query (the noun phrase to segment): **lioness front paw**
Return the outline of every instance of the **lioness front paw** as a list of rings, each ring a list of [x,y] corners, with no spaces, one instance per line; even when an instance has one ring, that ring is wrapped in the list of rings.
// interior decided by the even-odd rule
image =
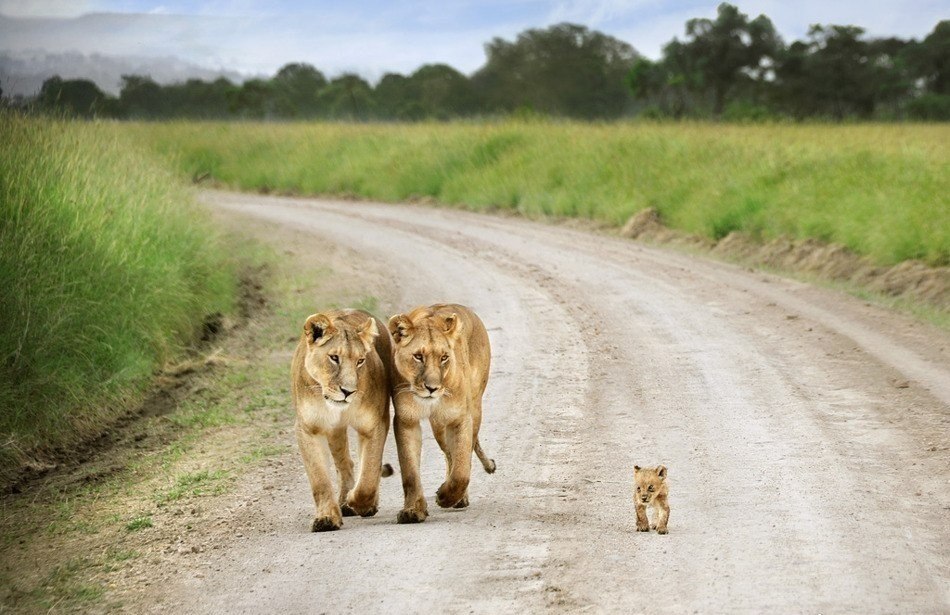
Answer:
[[[345,504],[341,504],[341,513],[343,517],[352,517],[357,515],[357,512],[352,509],[351,507],[344,503]]]
[[[365,518],[374,516],[379,511],[376,503],[371,500],[367,503],[364,503],[355,498],[350,498],[344,506],[344,510],[348,509],[351,513],[351,515],[358,515]],[[347,516],[345,512],[343,516]]]
[[[469,500],[467,495],[464,495],[461,500],[452,507],[455,509],[463,509],[469,507]]]
[[[657,527],[656,530],[658,534],[666,534],[668,533],[668,529],[664,526],[665,527]]]
[[[650,531],[650,528],[648,524],[642,524],[638,523],[636,527],[637,531],[642,532],[646,532]]]
[[[397,515],[397,524],[414,524],[423,522],[427,517],[427,511],[412,509],[402,509]]]
[[[342,522],[328,516],[316,517],[312,524],[311,532],[321,532],[332,531],[340,529]]]
[[[446,482],[440,486],[436,493],[436,501],[439,506],[443,508],[454,508],[465,496],[465,489],[459,489],[458,486]]]

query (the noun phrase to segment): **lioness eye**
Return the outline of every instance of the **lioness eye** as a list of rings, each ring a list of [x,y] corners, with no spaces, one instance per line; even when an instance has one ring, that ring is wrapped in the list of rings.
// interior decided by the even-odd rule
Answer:
[[[329,355],[329,359],[334,363],[339,363],[339,359],[338,355]]]
[[[357,366],[361,366],[365,361],[365,360],[366,359],[362,358],[357,361]]]
[[[413,355],[413,358],[417,361],[421,362],[423,360],[423,356],[421,353],[417,353]]]
[[[448,355],[443,355],[441,358],[441,362],[444,363],[446,363],[447,362],[449,358]]]

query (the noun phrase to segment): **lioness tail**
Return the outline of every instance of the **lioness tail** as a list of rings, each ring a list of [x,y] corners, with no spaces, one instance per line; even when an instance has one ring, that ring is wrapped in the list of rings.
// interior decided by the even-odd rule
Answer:
[[[394,472],[393,467],[388,463],[384,463],[381,469],[381,473],[382,477],[387,477],[392,476]]]
[[[489,459],[482,449],[479,441],[476,436],[474,443],[474,450],[485,471],[490,474],[494,473],[496,469],[496,464],[493,459]]]

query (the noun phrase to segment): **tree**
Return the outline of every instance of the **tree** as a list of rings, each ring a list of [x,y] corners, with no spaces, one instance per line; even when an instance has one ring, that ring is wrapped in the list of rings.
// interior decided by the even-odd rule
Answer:
[[[740,94],[754,98],[769,77],[775,58],[782,48],[783,44],[772,23],[766,16],[762,15],[751,21],[733,5],[724,3],[719,5],[716,19],[690,19],[686,25],[686,41],[681,43],[675,39],[664,48],[664,56],[670,71],[684,87],[698,95],[708,97],[713,115],[721,115],[728,100]]]
[[[292,63],[284,66],[278,71],[272,81],[273,91],[277,113],[282,116],[289,117],[315,117],[319,111],[317,103],[318,92],[327,86],[327,80],[321,72],[311,65],[300,63]]]
[[[905,58],[914,77],[921,80],[921,88],[923,92],[941,95],[950,95],[950,20],[943,20],[937,24],[932,32],[920,42],[908,46],[905,52]]]
[[[122,115],[129,118],[153,118],[165,115],[171,115],[176,112],[167,105],[161,87],[148,76],[132,75],[122,75],[121,79],[122,83],[119,99],[119,105]]]
[[[347,73],[333,79],[319,94],[317,100],[320,107],[329,117],[344,119],[368,119],[372,114],[375,108],[372,89],[368,82],[355,74]]]
[[[37,102],[40,108],[47,110],[58,110],[70,115],[85,117],[92,117],[101,111],[107,97],[105,93],[92,81],[82,79],[70,80],[63,80],[58,75],[43,81]]]
[[[416,120],[424,118],[425,111],[416,99],[414,90],[411,86],[409,78],[403,75],[395,73],[386,73],[373,90],[373,96],[377,111],[382,118],[390,120]]]
[[[809,31],[809,40],[795,42],[781,58],[776,68],[776,92],[779,103],[798,117],[825,116],[840,119],[851,116],[870,118],[881,104],[905,97],[910,86],[909,79],[904,75],[900,57],[905,43],[899,39],[884,39],[869,41],[863,38],[864,30],[858,27],[835,25],[828,26],[814,25]]]
[[[243,83],[241,87],[232,91],[230,95],[229,110],[233,113],[242,117],[260,119],[267,118],[273,116],[276,107],[273,92],[273,86],[271,80],[257,79],[251,79]]]
[[[481,103],[490,110],[511,111],[522,106],[550,114],[586,118],[618,117],[630,103],[630,94],[625,86],[626,76],[639,55],[630,45],[600,32],[592,31],[581,25],[564,23],[545,29],[531,29],[519,34],[515,43],[496,38],[486,45],[487,63],[472,78],[475,89],[482,93]]]

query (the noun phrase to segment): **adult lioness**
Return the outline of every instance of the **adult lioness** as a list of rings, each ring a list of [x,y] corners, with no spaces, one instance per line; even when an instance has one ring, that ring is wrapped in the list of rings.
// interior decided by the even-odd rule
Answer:
[[[436,439],[446,458],[446,479],[438,489],[436,501],[443,508],[463,508],[469,505],[467,490],[470,480],[472,451],[476,453],[486,472],[495,472],[495,462],[487,457],[481,449],[478,438],[482,414],[482,397],[489,377],[490,359],[489,339],[483,323],[468,307],[452,304],[439,304],[427,307],[419,307],[406,314],[394,315],[388,323],[395,343],[393,398],[395,410],[394,428],[405,498],[404,507],[397,515],[398,523],[416,523],[424,521],[428,513],[420,476],[421,450],[421,419],[428,417]]]
[[[292,394],[297,415],[296,434],[316,506],[316,515],[312,525],[312,531],[336,530],[342,526],[342,516],[373,516],[377,511],[380,475],[393,472],[390,466],[381,469],[383,449],[389,426],[389,402],[391,391],[392,344],[389,333],[378,320],[366,312],[357,310],[332,310],[308,316],[292,362]],[[359,438],[359,473],[354,487],[353,464],[349,453],[347,426],[355,428]],[[339,476],[340,496],[335,499],[328,466],[328,451],[332,456]]]

